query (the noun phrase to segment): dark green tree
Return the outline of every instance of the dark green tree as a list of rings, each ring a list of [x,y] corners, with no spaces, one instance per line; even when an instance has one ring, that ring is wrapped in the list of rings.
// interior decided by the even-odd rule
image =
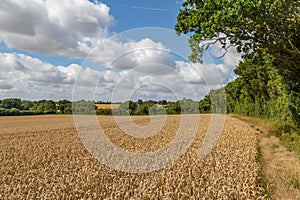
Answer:
[[[130,115],[134,115],[135,111],[137,107],[137,103],[134,102],[130,100],[131,101],[127,101],[121,104],[120,103],[119,110],[118,112],[123,113],[129,113]]]
[[[162,105],[166,105],[167,103],[167,101],[165,100],[160,100],[159,99],[158,104]]]
[[[21,105],[23,110],[28,110],[34,105],[32,101],[26,100],[22,100],[22,101]]]
[[[149,115],[162,115],[166,114],[166,110],[165,109],[162,105],[158,105],[154,104],[153,106],[149,108]]]
[[[4,99],[1,101],[0,108],[11,109],[11,108],[22,109],[22,103],[21,99],[15,98],[11,98],[7,99]]]
[[[52,100],[47,100],[49,101],[45,101],[44,104],[44,113],[52,114],[56,113],[56,105],[54,101]]]
[[[211,99],[209,95],[206,95],[199,103],[199,112],[203,114],[204,113],[211,113]]]
[[[299,72],[300,68],[300,12],[300,1],[296,0],[280,0],[276,1],[272,0],[205,0],[187,0],[183,3],[183,7],[178,15],[175,29],[178,34],[182,33],[186,34],[189,33],[191,34],[189,45],[192,47],[193,53],[190,58],[193,61],[199,61],[204,49],[199,47],[200,42],[204,40],[211,40],[206,47],[218,41],[222,44],[225,50],[231,46],[235,46],[239,52],[249,53],[261,49],[265,49],[268,54],[272,55],[281,63],[280,67]]]
[[[76,113],[77,114],[95,114],[95,108],[96,110],[95,103],[94,101],[89,101],[81,100],[79,101],[73,102],[73,109]]]
[[[72,114],[72,102],[67,100],[60,100],[58,103],[58,107],[59,111],[63,114]]]
[[[151,107],[152,106],[148,103],[144,103],[140,105],[139,104],[134,114],[137,115],[147,115],[149,114],[149,110]]]
[[[169,114],[181,114],[181,109],[180,102],[178,101],[176,102],[171,102],[166,105],[166,113]]]
[[[229,111],[236,111],[248,114],[275,116],[284,119],[291,117],[296,123],[300,124],[300,25],[300,0],[235,0],[186,0],[177,18],[177,23],[175,26],[176,33],[190,34],[189,44],[192,50],[192,53],[189,58],[192,62],[201,62],[203,53],[213,44],[220,42],[226,54],[229,47],[235,47],[238,52],[243,52],[244,63],[241,64],[235,72],[243,78],[239,78],[233,83],[228,85],[227,104]]]
[[[140,99],[136,102],[140,105],[143,104],[143,100]]]

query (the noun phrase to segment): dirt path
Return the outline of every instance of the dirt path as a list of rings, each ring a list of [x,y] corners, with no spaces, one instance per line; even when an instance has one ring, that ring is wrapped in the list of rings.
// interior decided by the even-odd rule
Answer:
[[[261,138],[260,143],[263,156],[263,169],[265,173],[267,178],[271,184],[271,188],[273,192],[271,197],[274,199],[282,199],[289,200],[300,199],[300,164],[299,160],[294,153],[288,151],[285,147],[280,144],[279,139],[274,136],[271,136],[264,133]]]
[[[271,199],[286,200],[300,200],[300,161],[298,157],[292,152],[288,151],[280,142],[278,138],[268,133],[267,129],[260,124],[257,119],[247,117],[233,116],[247,122],[251,126],[261,132],[260,139],[260,144],[262,156],[262,167],[267,179],[269,183],[269,188],[271,195]]]

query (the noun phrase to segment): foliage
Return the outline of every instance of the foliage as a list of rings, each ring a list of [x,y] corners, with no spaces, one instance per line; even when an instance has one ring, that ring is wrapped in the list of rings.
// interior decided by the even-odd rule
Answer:
[[[112,115],[112,110],[110,109],[97,109],[96,111],[96,115]]]
[[[157,104],[162,105],[166,105],[168,102],[165,100],[159,100],[157,103]]]
[[[246,57],[246,59],[235,69],[235,73],[240,76],[235,81],[228,83],[226,87],[224,88],[226,92],[226,105],[228,113],[235,113],[253,116],[257,116],[279,120],[283,120],[296,125],[299,126],[300,120],[300,116],[299,93],[291,89],[286,81],[276,68],[273,65],[273,58],[269,55],[265,53],[254,53]],[[215,96],[211,98],[215,91],[211,91],[209,95],[204,98],[200,103],[200,110],[209,111],[209,107],[217,103],[215,102],[209,102],[217,98]]]
[[[206,95],[199,103],[199,109],[200,113],[211,113],[211,99],[209,95]]]
[[[193,51],[191,58],[192,61],[197,61],[203,52],[203,49],[199,48],[199,43],[204,40],[212,40],[208,45],[219,41],[225,50],[230,46],[235,46],[239,52],[243,52],[247,54],[257,50],[264,49],[271,55],[275,56],[280,63],[282,67],[288,68],[299,72],[300,68],[299,62],[300,56],[300,43],[299,39],[300,35],[300,2],[293,0],[255,0],[257,1],[249,0],[187,0],[183,2],[183,7],[178,15],[175,29],[178,34],[182,33],[186,34],[191,33],[190,41],[189,43]]]
[[[116,115],[119,116],[117,115],[124,116],[129,116],[130,114],[128,109],[118,108],[112,110],[112,115]]]
[[[62,114],[72,114],[72,102],[67,100],[60,100],[58,103],[58,110],[59,110],[58,112]]]
[[[54,101],[52,100],[42,100],[38,101],[32,102],[32,106],[30,107],[29,108],[30,111],[43,114],[55,114],[56,112],[56,105]],[[27,104],[30,104],[28,101]]]
[[[74,101],[72,106],[74,112],[75,110],[76,114],[94,114],[95,112],[96,107],[95,106],[95,102],[91,101],[80,100],[80,101],[75,102]],[[67,107],[69,104],[70,103],[66,103]]]
[[[136,103],[132,101],[127,101],[121,104],[120,105],[119,107],[120,109],[126,111],[124,112],[131,114],[129,115],[133,115],[137,107],[137,103]]]
[[[135,111],[130,114],[141,115],[149,115],[149,112],[150,108],[154,106],[154,104],[150,102],[146,102],[146,103],[139,104],[135,109]]]
[[[11,116],[26,115],[35,115],[40,114],[42,113],[38,113],[33,111],[25,110],[21,110],[14,108],[9,109],[1,108],[0,109],[0,116]]]
[[[221,114],[226,114],[227,110],[226,99],[225,89],[223,88],[216,90],[211,90],[209,96],[210,94],[211,104],[211,111],[212,113]]]
[[[22,101],[21,105],[23,110],[29,110],[32,106],[33,108],[33,104],[34,105],[32,101],[26,100],[22,100]]]
[[[22,109],[22,104],[21,99],[15,98],[10,98],[8,99],[3,99],[0,104],[0,108],[9,109],[15,108],[18,109]]]
[[[0,108],[0,115],[3,116],[11,116],[20,115],[23,113],[18,109],[14,108],[8,109],[4,108]]]
[[[161,105],[157,104],[156,106],[156,104],[152,106],[149,110],[149,115],[162,115],[166,114],[166,110],[163,105],[165,104]]]
[[[184,99],[177,102],[180,104],[180,108],[181,108],[179,113],[177,114],[198,114],[199,112],[199,103],[192,100],[193,99],[188,99],[184,98]]]
[[[0,115],[8,116],[9,115],[25,115],[46,114],[52,114],[56,113],[56,106],[54,101],[50,100],[46,100],[34,101],[34,102],[27,100],[23,100],[16,98],[8,98],[10,99],[5,99],[1,100],[0,109]]]
[[[117,115],[153,115],[174,114],[194,114],[199,113],[199,102],[184,98],[184,99],[179,101],[173,102],[168,102],[165,100],[161,100],[157,101],[151,100],[146,101],[138,100],[137,102],[129,101],[122,103],[118,109],[114,109],[110,112],[102,110],[97,110],[96,114],[103,115],[112,115],[110,114]]]
[[[181,110],[180,104],[177,100],[177,102],[172,102],[166,105],[166,113],[169,114],[180,114]]]
[[[190,99],[184,99],[179,101],[173,102],[168,102],[165,100],[161,100],[157,101],[153,100],[144,101],[140,99],[136,102],[132,101],[127,101],[120,104],[119,108],[115,109],[97,109],[94,101],[87,101],[83,100],[72,102],[66,99],[55,102],[52,100],[43,100],[35,101],[23,100],[15,98],[7,99],[0,100],[0,116],[23,115],[48,114],[86,114],[109,115],[152,115],[175,114],[186,114],[199,113],[199,102],[194,101]],[[111,104],[111,102],[106,102],[107,104]],[[99,102],[103,103],[102,101],[98,101]]]
[[[192,50],[190,60],[194,62],[201,62],[203,53],[213,44],[220,42],[226,53],[229,47],[235,47],[239,52],[243,52],[243,57],[244,61],[240,63],[235,72],[239,76],[234,82],[230,83],[225,87],[226,93],[227,111],[231,113],[239,113],[254,116],[260,116],[292,122],[297,126],[300,126],[300,40],[300,1],[290,0],[259,0],[255,1],[249,0],[239,0],[235,1],[229,0],[187,0],[183,3],[183,7],[178,15],[175,29],[178,34],[185,33],[190,35],[189,44]],[[208,112],[210,105],[214,105],[217,102],[209,102],[216,99],[207,97],[200,102],[200,111]],[[210,96],[215,93],[211,92]]]

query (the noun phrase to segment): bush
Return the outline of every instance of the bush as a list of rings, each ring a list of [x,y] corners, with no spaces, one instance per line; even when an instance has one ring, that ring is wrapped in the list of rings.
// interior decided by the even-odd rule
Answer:
[[[112,110],[110,109],[97,109],[96,111],[96,115],[112,115]]]
[[[112,110],[112,114],[115,115],[119,116],[119,115],[123,116],[127,116],[131,114],[130,113],[128,109],[118,108]]]

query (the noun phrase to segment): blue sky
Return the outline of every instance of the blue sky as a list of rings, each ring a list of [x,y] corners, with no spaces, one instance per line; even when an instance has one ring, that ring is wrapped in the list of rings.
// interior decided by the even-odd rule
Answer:
[[[117,20],[116,26],[112,26],[112,31],[120,32],[135,28],[146,27],[162,27],[166,28],[173,29],[176,23],[176,19],[180,9],[181,5],[181,1],[171,0],[166,0],[162,1],[156,0],[131,0],[127,1],[121,0],[106,0],[101,2],[103,2],[111,7],[111,13]]]
[[[187,61],[190,50],[187,44],[187,36],[178,37],[173,31],[182,1],[168,0],[161,1],[155,0],[106,0],[98,1],[76,0],[53,0],[49,1],[39,0],[21,0],[17,1],[5,0],[0,4],[0,99],[14,97],[33,100],[42,99],[78,99],[123,101],[129,99],[159,99],[176,100],[184,97],[199,100],[211,89],[221,87],[236,77],[232,72],[241,56],[233,49],[222,59],[218,60],[213,57],[220,54],[220,48],[218,44],[211,48],[206,57],[204,64],[194,64]]]
[[[108,29],[113,33],[119,33],[133,29],[145,27],[158,27],[165,28],[173,30],[176,23],[177,15],[179,12],[181,5],[181,1],[171,0],[166,0],[162,1],[156,0],[131,0],[127,1],[121,0],[105,0],[100,2],[103,3],[110,7],[110,14],[114,17],[114,21]],[[69,57],[54,56],[41,54],[37,52],[28,51],[14,48],[8,48],[3,41],[0,45],[0,51],[5,52],[13,52],[24,53],[31,56],[39,58],[44,61],[51,63],[55,65],[68,65],[74,63],[78,64],[82,63],[82,59],[73,59]]]

